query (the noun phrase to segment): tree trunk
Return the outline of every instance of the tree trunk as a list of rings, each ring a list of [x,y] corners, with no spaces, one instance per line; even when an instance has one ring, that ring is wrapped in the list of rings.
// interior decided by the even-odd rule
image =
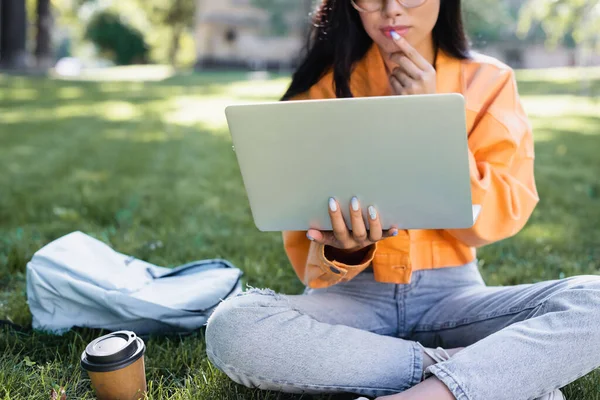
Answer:
[[[182,24],[176,24],[173,28],[172,32],[171,43],[169,50],[169,58],[170,64],[175,68],[177,64],[177,57],[179,50],[180,45],[180,41],[183,30]]]
[[[21,69],[26,67],[26,32],[27,24],[25,0],[0,0],[0,62],[0,68],[17,69]]]
[[[37,15],[36,28],[37,28],[35,53],[37,66],[40,68],[49,68],[52,63],[51,36],[52,28],[52,20],[50,0],[37,0]]]

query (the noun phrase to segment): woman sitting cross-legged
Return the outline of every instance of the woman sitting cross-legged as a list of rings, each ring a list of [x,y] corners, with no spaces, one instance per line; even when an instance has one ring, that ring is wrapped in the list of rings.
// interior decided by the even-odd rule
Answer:
[[[482,206],[476,225],[466,230],[382,230],[378,210],[353,198],[350,204],[328,203],[333,231],[284,232],[284,246],[293,268],[307,288],[302,295],[282,295],[269,290],[251,290],[221,303],[209,320],[206,333],[208,358],[231,378],[244,386],[295,393],[349,393],[392,400],[496,400],[563,399],[559,389],[600,366],[600,276],[580,276],[538,283],[492,288],[483,283],[474,249],[515,235],[523,228],[539,200],[534,179],[534,148],[530,124],[520,102],[513,71],[498,60],[470,52],[461,19],[460,0],[325,0],[320,7],[309,50],[294,75],[284,101],[373,96],[406,96],[418,94],[459,93],[465,96],[473,203]],[[341,212],[349,208],[352,231],[346,226]],[[368,210],[370,230],[366,230],[362,210]]]

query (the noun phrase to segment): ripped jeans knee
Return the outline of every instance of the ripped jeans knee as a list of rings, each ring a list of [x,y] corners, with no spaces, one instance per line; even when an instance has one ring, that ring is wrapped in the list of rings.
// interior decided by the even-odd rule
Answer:
[[[257,315],[256,308],[279,307],[283,306],[286,307],[289,303],[285,296],[277,293],[270,289],[259,289],[247,285],[247,290],[240,293],[221,302],[212,313],[208,319],[206,329],[206,336],[207,346],[209,346],[212,337],[217,333],[220,338],[235,337],[239,330],[243,329],[247,332],[248,325],[254,321]]]
[[[222,314],[230,314],[233,309],[261,306],[265,307],[270,305],[274,301],[279,301],[285,298],[283,295],[279,294],[272,290],[267,288],[263,289],[255,288],[249,285],[246,285],[246,290],[221,302],[209,317],[207,323],[207,328],[213,320]]]
[[[282,298],[282,295],[269,288],[256,288],[251,286],[247,284],[246,286],[246,290],[236,295],[235,297],[242,297],[252,295],[258,295],[271,296],[278,300]]]
[[[221,362],[213,362],[217,367],[221,363],[234,367],[245,358],[255,356],[255,352],[262,346],[257,346],[272,334],[273,326],[260,322],[267,320],[271,317],[282,312],[286,312],[292,309],[287,298],[283,295],[277,293],[270,289],[258,289],[250,286],[247,290],[220,303],[211,315],[207,322],[205,335],[207,352],[210,360],[212,355],[218,358]]]

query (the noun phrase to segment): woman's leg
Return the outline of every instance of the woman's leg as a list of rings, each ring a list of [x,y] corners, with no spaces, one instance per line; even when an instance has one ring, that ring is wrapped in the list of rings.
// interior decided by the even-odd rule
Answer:
[[[410,338],[416,340],[429,347],[440,346],[452,347],[469,346],[448,361],[431,366],[428,370],[445,384],[458,400],[522,400],[534,399],[563,386],[600,367],[600,276],[579,276],[567,279],[506,287],[487,287],[483,285],[467,286],[440,300],[437,305],[425,312],[414,326]],[[421,296],[430,296],[443,290],[435,276],[437,270],[427,271],[428,279],[422,279],[411,298],[412,302],[419,303]]]
[[[398,338],[397,285],[374,282],[372,273],[364,272],[353,280],[327,289],[310,290],[304,295],[282,295],[269,291],[252,290],[223,302],[208,321],[206,333],[208,358],[219,368],[235,381],[249,387],[297,393],[323,393],[350,392],[374,397],[398,393],[420,382],[422,375],[422,353],[416,343]]]

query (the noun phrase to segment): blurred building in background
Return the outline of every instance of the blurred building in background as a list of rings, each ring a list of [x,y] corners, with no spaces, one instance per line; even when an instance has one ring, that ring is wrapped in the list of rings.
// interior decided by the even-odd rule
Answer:
[[[290,7],[276,15],[269,8],[257,6],[252,0],[198,0],[198,9],[195,33],[197,56],[197,66],[201,68],[222,67],[233,67],[257,69],[288,69],[293,66],[305,42],[311,1],[306,1],[298,7]],[[304,0],[295,0],[300,4]],[[277,21],[280,26],[276,29]]]
[[[272,28],[273,6],[269,7],[269,0],[197,0],[198,8],[195,31],[197,64],[199,68],[235,67],[257,69],[287,69],[294,66],[300,51],[305,43],[312,0],[295,0],[302,5],[295,7],[287,6],[281,17],[288,28],[285,32],[274,32]],[[524,3],[520,0],[504,0],[508,9],[512,10],[514,18],[502,28],[503,32],[493,40],[478,40],[478,34],[471,29],[470,33],[474,40],[474,49],[480,52],[497,58],[516,68],[537,68],[562,67],[587,64],[600,65],[600,55],[596,54],[584,63],[578,58],[578,50],[576,46],[560,45],[554,48],[548,48],[542,35],[525,40],[515,37],[516,15]],[[472,28],[478,24],[467,21],[467,26]]]

